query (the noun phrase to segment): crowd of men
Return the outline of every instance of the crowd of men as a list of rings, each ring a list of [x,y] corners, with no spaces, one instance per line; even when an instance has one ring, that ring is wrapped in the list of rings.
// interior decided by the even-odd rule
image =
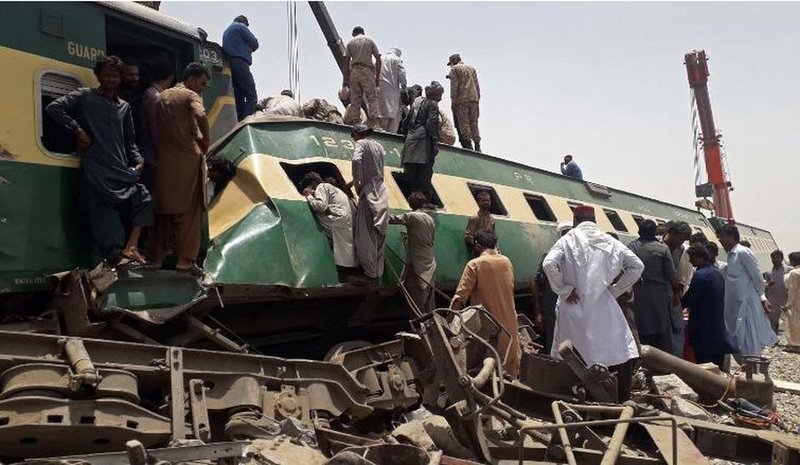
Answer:
[[[716,236],[727,254],[727,263],[717,261],[718,245],[679,220],[660,226],[648,219],[639,224],[638,238],[625,247],[614,234],[599,230],[592,206],[576,206],[573,223],[558,224],[559,239],[542,258],[533,283],[533,318],[543,334],[545,350],[557,357],[558,344],[569,339],[588,364],[600,363],[619,375],[620,399],[625,399],[640,342],[683,358],[687,333],[694,360],[724,365],[725,355],[759,355],[764,347],[775,344],[782,317],[785,321],[788,344],[800,346],[800,252],[790,253],[788,267],[780,250],[772,253],[773,268],[761,275],[756,258],[733,224],[722,226]],[[57,99],[45,108],[49,117],[75,134],[81,165],[78,197],[97,250],[109,265],[152,263],[159,267],[171,252],[176,258],[175,270],[197,274],[203,212],[213,191],[218,191],[235,175],[235,167],[223,160],[205,161],[209,145],[209,125],[201,97],[210,75],[201,63],[188,64],[174,87],[174,70],[168,63],[157,63],[149,70],[153,82],[140,90],[138,66],[114,56],[102,56],[93,68],[100,86],[79,89]],[[399,48],[381,56],[374,41],[357,26],[347,47],[343,97],[350,100],[342,122],[353,125],[352,181],[348,182],[309,171],[298,185],[333,248],[334,261],[344,281],[375,285],[383,275],[387,231],[390,224],[405,227],[406,261],[401,283],[411,306],[424,313],[435,307],[435,221],[425,210],[433,196],[431,179],[441,133],[443,85],[434,81],[422,91],[420,86],[407,87]],[[499,252],[490,192],[476,193],[478,212],[466,222],[464,241],[473,258],[467,262],[449,306],[454,309],[483,304],[503,328],[496,347],[510,376],[519,374],[520,355],[512,262]],[[285,113],[327,120],[336,117],[331,105],[318,98],[299,106],[290,91],[257,102],[249,66],[258,42],[247,28],[247,19],[240,15],[222,38],[231,61],[238,116],[244,118],[256,111]],[[480,92],[475,71],[454,54],[448,61],[454,115],[463,146],[480,150],[477,122]],[[411,212],[391,216],[384,178],[384,147],[371,136],[378,127],[385,131],[400,131],[406,136],[401,162],[412,192],[408,198]],[[564,175],[582,179],[580,169],[569,154],[561,165]]]

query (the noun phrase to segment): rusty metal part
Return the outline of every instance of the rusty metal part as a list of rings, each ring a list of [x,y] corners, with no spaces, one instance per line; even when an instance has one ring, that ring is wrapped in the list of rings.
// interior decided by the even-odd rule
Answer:
[[[192,424],[192,430],[193,436],[197,439],[205,442],[209,440],[211,435],[210,426],[206,401],[204,382],[199,379],[193,379],[189,381],[189,403],[191,412]]]
[[[534,353],[523,351],[522,355],[519,382],[524,385],[526,389],[540,395],[563,400],[582,402],[586,400],[587,395],[585,387],[581,381],[564,361],[556,359],[549,355]],[[549,402],[543,407],[549,412]]]
[[[186,415],[183,364],[183,358],[181,349],[172,347],[168,349],[167,356],[167,364],[170,375],[170,382],[171,390],[169,395],[171,420],[172,441],[181,440],[186,438],[186,428],[185,421]]]
[[[670,463],[676,462],[680,464],[702,465],[710,463],[682,429],[678,428],[675,432],[677,435],[677,451],[673,450],[672,432],[669,427],[661,425],[643,423],[642,426],[649,435],[657,447],[659,454],[665,462]]]
[[[768,361],[760,357],[748,357],[743,366],[745,374],[737,378],[712,373],[691,362],[679,358],[650,346],[644,345],[641,351],[641,358],[643,367],[656,374],[663,374],[674,373],[693,389],[699,393],[713,400],[734,397],[741,397],[759,405],[771,407],[773,403],[774,385],[768,373]]]
[[[149,460],[171,463],[189,462],[203,460],[238,459],[244,456],[247,449],[250,445],[251,441],[233,441],[199,445],[184,445],[173,447],[145,450],[149,464]],[[90,465],[118,465],[125,464],[129,459],[128,450],[119,452],[97,453],[27,460],[23,463],[27,465],[41,465],[57,463],[82,463]]]
[[[213,328],[203,323],[196,316],[188,315],[182,319],[187,323],[188,331],[181,335],[172,338],[168,341],[171,345],[184,346],[201,337],[205,337],[226,349],[236,352],[247,353],[249,348],[245,345],[239,344],[222,334],[220,329]]]
[[[325,423],[316,419],[314,422],[314,429],[320,450],[327,456],[332,456],[344,449],[354,446],[366,446],[380,444],[381,441],[374,439],[366,438],[331,429],[323,424]]]
[[[70,379],[70,390],[77,391],[83,389],[95,389],[100,382],[102,378],[98,373],[91,360],[91,359],[84,346],[82,340],[75,338],[68,338],[62,340],[66,357],[70,364],[73,373]]]
[[[608,372],[607,368],[599,365],[595,365],[588,367],[569,341],[564,341],[558,346],[557,350],[564,362],[571,368],[573,372],[584,384],[589,395],[594,401],[616,403],[617,399],[617,382],[616,377]]]
[[[653,417],[635,417],[587,421],[572,423],[542,424],[533,424],[525,426],[519,429],[520,440],[518,445],[520,461],[518,462],[522,465],[522,446],[524,437],[535,431],[557,429],[570,429],[588,427],[614,425],[619,425],[625,423],[652,423],[668,421],[672,425],[673,439],[673,450],[677,450],[677,423],[674,417],[665,415]],[[678,465],[677,458],[675,458],[671,464]],[[575,459],[573,451],[573,461]]]
[[[21,395],[0,401],[0,450],[4,456],[23,458],[80,453],[89,450],[98,452],[120,450],[126,441],[135,438],[148,446],[163,442],[170,437],[169,419],[151,412],[142,407],[121,399],[78,400],[30,395]]]
[[[630,423],[622,422],[616,426],[608,446],[608,450],[603,457],[600,465],[614,465],[616,462],[619,455]],[[634,414],[633,407],[627,406],[622,408],[623,409],[619,417],[620,420],[628,420],[632,418]]]
[[[47,391],[60,394],[64,397],[81,398],[83,394],[73,389],[72,374],[67,366],[49,363],[31,363],[12,367],[0,374],[0,400],[24,394],[29,391]],[[137,404],[141,399],[138,393],[137,377],[128,371],[113,369],[98,370],[98,375],[101,379],[92,391],[92,397],[117,397]]]

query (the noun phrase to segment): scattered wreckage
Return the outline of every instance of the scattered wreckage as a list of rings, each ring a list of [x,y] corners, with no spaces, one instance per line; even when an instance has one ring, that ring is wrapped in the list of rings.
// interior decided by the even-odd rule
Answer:
[[[521,335],[524,346],[521,377],[517,382],[504,378],[501,358],[492,345],[501,330],[493,316],[479,306],[460,311],[441,309],[410,322],[411,330],[386,343],[339,352],[327,362],[83,338],[0,331],[0,455],[6,463],[162,464],[202,460],[222,460],[226,463],[442,464],[495,463],[505,461],[547,463],[708,464],[707,456],[783,464],[800,463],[800,439],[777,431],[749,429],[673,415],[637,402],[616,403],[616,378],[603,367],[587,367],[568,343],[559,348],[563,361],[537,353],[530,327],[523,321]],[[644,346],[642,362],[649,371],[679,373],[702,395],[717,399],[732,395],[771,403],[771,383],[763,361],[756,360],[741,378],[730,380]]]

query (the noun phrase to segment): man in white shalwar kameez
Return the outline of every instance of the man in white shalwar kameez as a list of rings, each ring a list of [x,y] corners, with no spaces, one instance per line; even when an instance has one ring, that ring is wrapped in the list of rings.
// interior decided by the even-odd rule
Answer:
[[[631,361],[639,356],[635,340],[616,298],[628,290],[639,278],[644,268],[642,261],[627,247],[598,228],[595,219],[593,207],[581,206],[574,209],[574,228],[558,240],[543,260],[543,267],[552,289],[558,296],[552,355],[558,358],[557,346],[568,339],[589,365],[600,364],[618,374],[618,398],[620,402],[628,398],[632,372]]]
[[[388,193],[384,183],[384,163],[385,151],[381,144],[367,137],[372,134],[372,129],[358,123],[353,128],[351,135],[355,142],[352,164],[353,185],[355,188],[358,200],[354,229],[354,235],[357,256],[366,277],[376,284],[384,272],[384,249],[389,217],[388,206]]]
[[[739,244],[740,236],[738,229],[735,225],[725,225],[718,232],[718,238],[723,247],[728,253],[727,265],[724,272],[725,278],[725,326],[731,341],[738,355],[751,355],[760,356],[764,347],[774,345],[778,340],[766,313],[774,311],[765,295],[765,282],[759,269],[756,257],[750,249]]]
[[[335,263],[338,267],[353,268],[357,266],[353,233],[353,217],[350,200],[342,190],[331,184],[325,182],[317,172],[309,172],[303,178],[300,185],[311,209],[315,214],[322,228],[332,245]]]
[[[403,52],[398,48],[391,48],[388,53],[382,56],[379,86],[380,125],[382,129],[391,133],[397,133],[400,122],[401,114],[401,110],[400,103],[402,90],[406,88],[407,83],[406,78],[406,74],[401,56]]]

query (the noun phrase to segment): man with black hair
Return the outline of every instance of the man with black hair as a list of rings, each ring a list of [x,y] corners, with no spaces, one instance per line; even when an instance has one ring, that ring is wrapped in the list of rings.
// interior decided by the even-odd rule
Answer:
[[[568,154],[564,158],[560,165],[560,169],[562,174],[568,177],[579,180],[583,180],[583,176],[581,168],[577,164],[574,160],[573,155]]]
[[[401,156],[401,163],[403,167],[405,177],[409,184],[409,188],[413,191],[417,190],[425,194],[427,198],[433,199],[432,177],[435,158],[438,153],[439,129],[439,114],[438,103],[441,99],[444,89],[438,82],[434,81],[425,89],[426,96],[419,103],[415,102],[405,124],[408,129]]]
[[[773,309],[768,315],[772,327],[776,334],[778,334],[781,315],[780,309],[786,304],[788,297],[788,290],[785,278],[789,273],[791,269],[784,261],[784,253],[780,250],[774,250],[770,255],[772,266],[771,270],[763,274],[766,281],[766,287],[765,294]]]
[[[342,71],[343,75],[343,87],[349,87],[349,104],[346,109],[343,123],[351,125],[357,123],[360,109],[365,95],[367,100],[368,117],[367,126],[374,129],[378,126],[380,115],[378,89],[382,65],[380,52],[374,40],[366,35],[362,26],[356,26],[352,32],[353,39],[346,44],[345,60]]]
[[[234,92],[237,117],[239,121],[254,113],[257,102],[257,95],[255,82],[250,69],[252,62],[252,53],[258,49],[259,45],[258,40],[249,29],[249,22],[246,16],[238,15],[223,33],[222,46],[229,58],[232,85]]]
[[[336,266],[344,268],[355,268],[357,264],[353,232],[353,215],[349,198],[344,192],[335,186],[324,181],[318,173],[313,171],[305,174],[300,183],[301,190],[315,216],[332,246]]]
[[[406,260],[403,278],[404,284],[415,304],[424,312],[431,312],[435,306],[434,280],[436,268],[436,262],[433,250],[435,235],[435,224],[433,218],[423,210],[428,201],[423,193],[417,191],[408,196],[408,202],[412,211],[397,215],[390,215],[389,224],[395,224],[404,225],[406,229],[405,241],[406,245]]]
[[[161,92],[173,86],[174,77],[174,68],[172,64],[164,61],[159,61],[154,64],[152,71],[153,80],[150,86],[146,89],[141,98],[139,108],[134,116],[136,129],[137,142],[144,160],[144,165],[141,177],[142,181],[151,193],[155,190],[157,163],[157,148],[155,144],[157,127],[155,121],[158,97]]]
[[[97,62],[93,70],[101,86],[94,89],[84,88],[78,89],[57,99],[47,106],[46,113],[59,124],[75,133],[81,162],[79,182],[79,200],[84,210],[95,245],[103,259],[113,267],[125,259],[141,263],[146,261],[137,248],[142,227],[151,226],[153,219],[153,209],[150,194],[145,186],[138,182],[143,166],[143,160],[136,145],[132,112],[129,104],[120,98],[118,94],[123,66],[122,60],[115,56],[103,56]],[[131,224],[132,228],[127,238],[123,219]]]
[[[673,298],[671,310],[671,314],[673,349],[671,353],[677,357],[683,358],[685,341],[683,307],[680,300],[688,288],[693,272],[693,268],[688,256],[685,252],[688,247],[684,244],[691,235],[691,229],[688,223],[684,221],[669,221],[666,225],[666,234],[663,241],[669,248],[676,273],[676,279],[673,285]]]
[[[764,294],[765,282],[759,270],[757,260],[752,251],[740,244],[740,233],[735,225],[726,224],[717,232],[719,241],[728,253],[727,265],[725,271],[725,322],[730,341],[739,355],[749,355],[760,356],[764,347],[777,343],[777,336],[772,330],[767,314],[773,310]]]
[[[214,157],[207,161],[208,178],[207,183],[207,203],[210,204],[212,200],[222,192],[227,184],[235,177],[237,169],[235,165],[230,160],[218,157]]]
[[[495,221],[491,214],[492,198],[491,194],[485,190],[481,190],[476,193],[474,197],[478,207],[478,212],[469,218],[465,230],[465,243],[469,251],[472,251],[474,246],[474,237],[477,232],[481,230],[488,230],[495,234]]]
[[[641,343],[655,347],[668,353],[673,353],[672,338],[671,309],[673,288],[676,278],[675,270],[670,252],[667,246],[657,240],[655,236],[657,225],[653,220],[646,219],[639,223],[639,238],[632,242],[628,246],[645,265],[640,279],[634,285],[634,306],[636,325]]]
[[[794,268],[789,273],[786,279],[787,283],[788,293],[787,302],[782,308],[786,316],[787,330],[786,334],[787,344],[793,346],[800,346],[800,252],[793,252],[788,255],[790,265]]]
[[[475,235],[474,251],[477,257],[469,261],[465,267],[456,291],[449,306],[457,311],[468,305],[483,305],[498,321],[505,331],[500,331],[496,348],[505,369],[512,378],[517,378],[519,374],[521,351],[518,339],[518,326],[514,298],[514,278],[512,262],[497,251],[497,237],[491,230],[480,230]]]
[[[203,212],[207,206],[206,184],[207,180],[207,166],[204,158],[210,143],[208,121],[201,96],[210,77],[209,72],[202,64],[194,62],[188,65],[183,72],[182,81],[174,87],[161,92],[158,99],[155,122],[157,126],[157,144],[159,148],[159,163],[156,184],[156,219],[151,250],[154,262],[161,264],[170,248],[177,256],[176,270],[199,274],[203,272],[195,263],[199,253]]]
[[[616,299],[630,288],[640,277],[644,268],[642,261],[629,249],[597,227],[593,206],[581,206],[574,208],[574,228],[557,241],[545,258],[543,267],[553,290],[558,296],[556,324],[552,355],[559,358],[558,347],[563,342],[569,340],[588,365],[601,364],[617,374],[619,403],[628,399],[633,370],[633,361],[639,354],[632,332]]]
[[[719,271],[711,266],[710,256],[706,247],[699,243],[689,247],[686,253],[696,268],[688,289],[682,299],[683,306],[689,310],[689,337],[693,349],[695,361],[699,363],[711,362],[723,369],[725,354],[733,352],[725,329],[724,310],[725,296],[724,285],[724,279]]]
[[[384,167],[385,151],[382,145],[369,137],[373,134],[372,128],[362,125],[354,125],[351,135],[355,143],[351,170],[353,178],[352,184],[355,188],[358,199],[354,229],[354,234],[357,256],[366,277],[376,285],[383,274],[385,246],[389,215],[388,206],[388,194],[384,181]]]
[[[132,108],[137,108],[139,96],[140,72],[139,65],[134,61],[126,59],[124,63],[121,82],[119,90],[119,96],[130,104]]]

